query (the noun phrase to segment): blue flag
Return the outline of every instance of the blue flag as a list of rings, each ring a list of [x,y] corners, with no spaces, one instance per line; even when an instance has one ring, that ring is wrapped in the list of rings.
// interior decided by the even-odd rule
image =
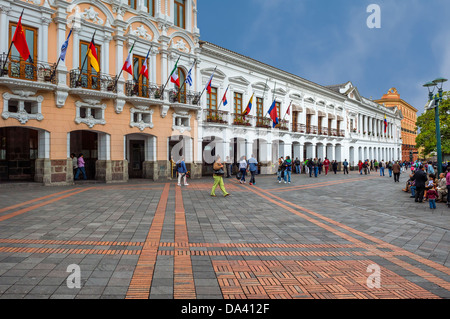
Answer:
[[[60,58],[63,62],[65,59],[65,57],[69,41],[70,35],[71,37],[72,30],[73,29],[71,29],[68,36],[66,40],[63,44],[61,48]]]

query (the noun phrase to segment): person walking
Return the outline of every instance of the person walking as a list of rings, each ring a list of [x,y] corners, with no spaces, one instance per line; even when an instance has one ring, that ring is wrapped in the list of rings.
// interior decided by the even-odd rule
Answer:
[[[415,175],[411,178],[415,181],[415,188],[416,186],[415,193],[415,202],[423,203],[423,200],[425,188],[425,184],[427,181],[427,174],[425,173],[423,165],[420,165],[419,167],[414,174]]]
[[[286,156],[286,160],[284,162],[284,169],[285,167],[284,174],[284,183],[288,182],[290,185],[291,181],[291,178],[292,162],[289,156]]]
[[[363,164],[361,160],[359,160],[358,165],[358,167],[360,175],[362,175]]]
[[[183,178],[184,185],[187,186],[189,185],[186,180],[187,176],[187,169],[185,164],[184,157],[183,157],[178,161],[176,163],[176,167],[178,175],[178,186],[181,186],[181,181]]]
[[[304,163],[304,168],[305,174],[309,174],[310,171],[309,166],[310,159],[306,159]]]
[[[248,164],[245,156],[242,156],[242,157],[239,163],[239,170],[241,174],[240,182],[241,184],[245,184],[245,178]]]
[[[332,167],[334,174],[337,174],[338,162],[335,160],[333,160],[332,163]]]
[[[326,156],[324,162],[323,160],[323,164],[325,171],[325,175],[327,176],[329,170],[330,162]]]
[[[400,164],[397,162],[399,161],[395,162],[392,168],[392,169],[394,176],[394,182],[399,182],[399,181],[401,170]]]
[[[314,172],[315,178],[317,178],[319,173],[319,166],[320,164],[317,158],[314,158],[313,163],[312,161],[312,165]]]
[[[377,160],[375,158],[374,163],[374,167],[376,172],[378,172],[378,168],[379,164]]]
[[[251,176],[250,180],[249,185],[254,185],[255,183],[255,176],[257,173],[258,165],[258,161],[255,159],[253,153],[248,161],[248,169],[250,172]]]
[[[76,174],[74,178],[74,180],[78,180],[78,175],[79,177],[80,171],[83,175],[83,179],[86,180],[87,180],[87,177],[85,169],[85,163],[83,153],[80,153],[77,160],[77,170]]]
[[[223,180],[224,170],[223,168],[224,166],[221,160],[220,156],[217,156],[216,160],[213,165],[213,172],[214,170],[213,176],[214,182],[213,186],[211,190],[211,194],[209,194],[213,197],[216,197],[215,192],[215,191],[218,185],[222,192],[224,197],[231,195],[226,191]]]
[[[385,163],[383,159],[379,164],[380,166],[379,165],[380,171],[380,176],[385,176]]]
[[[349,164],[347,161],[347,159],[345,159],[343,163],[344,171],[344,175],[347,174],[349,174],[348,168]]]

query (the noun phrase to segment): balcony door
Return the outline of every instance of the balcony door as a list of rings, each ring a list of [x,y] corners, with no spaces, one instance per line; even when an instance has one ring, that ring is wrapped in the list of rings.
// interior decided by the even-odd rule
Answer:
[[[82,66],[81,75],[81,86],[84,88],[92,89],[96,90],[100,90],[100,76],[97,72],[91,65],[89,61],[89,57],[86,57],[88,50],[90,42],[80,41],[80,46],[79,63],[80,69]],[[100,50],[100,45],[95,45],[97,55],[100,65],[100,56],[101,58]],[[84,60],[85,62],[83,67]],[[86,58],[86,62],[85,59]]]
[[[21,24],[24,31],[27,44],[30,54],[34,62],[25,61],[21,58],[20,54],[14,45],[11,48],[11,52],[9,57],[10,65],[8,69],[10,78],[11,77],[29,80],[37,80],[37,70],[36,66],[37,54],[37,41],[38,29]],[[9,28],[9,43],[11,43],[13,37],[17,27],[17,23],[10,23]]]
[[[133,73],[134,89],[134,93],[139,96],[142,97],[149,97],[149,82],[145,75],[141,75],[140,72],[141,71],[144,64],[146,58],[141,56],[135,55],[133,55]],[[147,67],[149,64],[147,60],[147,62]]]

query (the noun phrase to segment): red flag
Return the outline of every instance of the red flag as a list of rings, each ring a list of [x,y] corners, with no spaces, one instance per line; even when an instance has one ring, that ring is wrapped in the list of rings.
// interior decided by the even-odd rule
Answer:
[[[291,102],[288,107],[286,114],[289,115],[290,115],[290,107],[292,103],[293,102]]]
[[[26,61],[30,59],[32,62],[32,60],[26,40],[25,34],[21,24],[22,13],[20,17],[13,37],[12,41],[20,54],[22,58],[22,59]]]

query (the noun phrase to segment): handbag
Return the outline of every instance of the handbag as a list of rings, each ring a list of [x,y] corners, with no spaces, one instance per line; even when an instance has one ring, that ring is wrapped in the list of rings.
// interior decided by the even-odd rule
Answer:
[[[214,170],[214,174],[217,175],[224,175],[224,171],[223,168],[218,169],[220,170]]]

